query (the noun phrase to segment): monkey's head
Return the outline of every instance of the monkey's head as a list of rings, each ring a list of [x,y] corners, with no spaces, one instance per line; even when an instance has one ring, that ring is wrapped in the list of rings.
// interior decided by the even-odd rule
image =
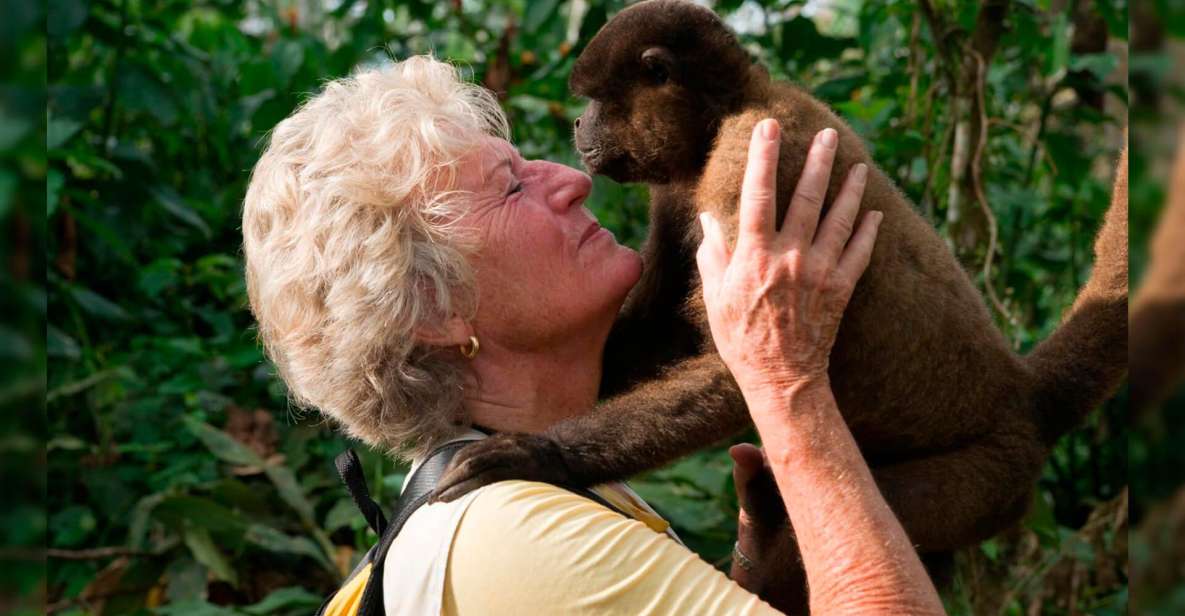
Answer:
[[[753,75],[753,64],[733,33],[713,11],[684,0],[649,0],[624,9],[599,30],[576,61],[568,83],[573,94],[590,99],[587,108],[575,124],[575,143],[590,173],[606,175],[620,182],[638,181],[660,183],[696,176],[703,165],[722,117],[737,110],[747,95]]]

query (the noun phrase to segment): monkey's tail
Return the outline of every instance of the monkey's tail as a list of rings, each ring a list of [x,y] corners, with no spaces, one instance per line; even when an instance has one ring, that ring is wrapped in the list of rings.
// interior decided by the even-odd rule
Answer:
[[[1117,169],[1112,201],[1094,246],[1095,260],[1093,271],[1060,327],[1025,358],[1037,380],[1037,409],[1045,441],[1051,445],[1061,436],[1080,423],[1086,415],[1112,395],[1122,382],[1127,372],[1128,354],[1128,185],[1127,152],[1125,147]]]

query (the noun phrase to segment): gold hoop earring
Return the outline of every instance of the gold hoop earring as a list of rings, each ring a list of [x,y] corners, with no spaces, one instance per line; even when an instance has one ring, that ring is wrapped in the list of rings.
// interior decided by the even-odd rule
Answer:
[[[459,345],[459,349],[462,355],[468,359],[473,359],[478,353],[480,349],[480,344],[476,336],[470,336],[468,344]]]

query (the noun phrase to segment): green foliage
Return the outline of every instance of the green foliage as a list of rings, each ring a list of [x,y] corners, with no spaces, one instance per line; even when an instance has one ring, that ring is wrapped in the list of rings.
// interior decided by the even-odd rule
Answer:
[[[0,581],[0,602],[6,613],[21,616],[44,612],[46,567],[43,550],[50,527],[45,505],[46,487],[45,458],[43,445],[46,428],[43,389],[46,377],[45,296],[43,281],[46,236],[42,203],[53,178],[47,178],[45,117],[44,10],[40,4],[0,0],[0,97],[0,230],[0,254],[4,257],[0,267],[0,474],[6,482],[4,506],[0,513],[0,565],[6,573]]]
[[[242,0],[195,4],[168,0],[54,0],[49,7],[46,210],[50,223],[48,293],[49,538],[49,595],[57,610],[115,613],[147,608],[163,614],[308,614],[374,540],[337,481],[330,461],[348,444],[316,417],[290,411],[284,389],[259,349],[246,306],[238,228],[241,199],[263,136],[327,79],[345,76],[352,68],[431,51],[458,64],[468,77],[503,92],[516,143],[525,155],[578,166],[568,132],[583,103],[567,95],[566,78],[581,46],[624,2],[522,1],[266,3]],[[1015,319],[1000,324],[1022,350],[1049,334],[1089,272],[1091,239],[1108,200],[1115,141],[1102,136],[1123,124],[1121,115],[1080,102],[1085,93],[1103,90],[1112,101],[1126,101],[1122,80],[1112,85],[1113,56],[1070,49],[1070,19],[1042,3],[1016,2],[986,78],[989,137],[983,159],[986,196],[999,222],[1000,242],[992,283]],[[865,137],[877,161],[944,233],[950,166],[951,101],[930,33],[914,2],[843,0],[812,14],[800,2],[784,0],[763,8],[750,3],[718,2],[754,54],[777,76],[799,82],[833,105]],[[1051,565],[1078,558],[1070,544],[1094,507],[1117,496],[1126,484],[1122,404],[1116,402],[1059,445],[1045,474],[1027,525]],[[640,478],[633,484],[707,561],[724,566],[735,532],[736,506],[727,454],[715,448]],[[625,242],[638,246],[646,231],[646,192],[597,177],[589,208]],[[406,471],[374,451],[361,452],[376,498],[390,503]],[[1080,603],[1105,614],[1127,596],[1113,588],[1085,588]],[[1096,3],[1113,36],[1126,36],[1126,11],[1120,2]],[[1010,614],[1047,581],[1044,577],[1015,578],[1009,569],[999,575],[1017,583]],[[979,2],[938,3],[970,28]],[[1015,551],[1000,540],[982,546],[988,560],[1003,563]],[[954,613],[968,613],[967,584],[951,602]],[[90,558],[84,550],[115,546],[114,556]]]

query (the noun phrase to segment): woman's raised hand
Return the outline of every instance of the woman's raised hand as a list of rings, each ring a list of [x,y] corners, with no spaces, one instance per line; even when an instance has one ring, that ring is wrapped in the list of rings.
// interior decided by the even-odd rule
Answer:
[[[815,137],[781,229],[775,229],[775,202],[780,129],[776,121],[769,119],[757,123],[752,136],[739,207],[738,238],[732,250],[718,221],[706,212],[699,215],[705,236],[697,254],[709,324],[718,351],[743,391],[767,387],[786,388],[814,380],[826,380],[829,356],[843,314],[856,283],[868,265],[883,213],[871,211],[856,222],[868,172],[863,163],[854,166],[824,219],[819,218],[838,144],[837,131],[825,128]]]

